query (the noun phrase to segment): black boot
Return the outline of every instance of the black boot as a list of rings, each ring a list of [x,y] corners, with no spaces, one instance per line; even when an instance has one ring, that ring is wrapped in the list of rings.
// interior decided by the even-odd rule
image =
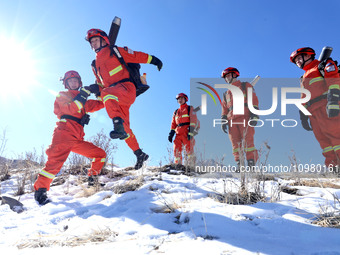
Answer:
[[[47,189],[45,188],[39,188],[39,189],[35,191],[34,197],[37,202],[41,205],[44,205],[52,201],[47,197]]]
[[[255,161],[253,159],[249,159],[248,162],[248,166],[251,171],[253,171],[255,167]]]
[[[99,185],[97,186],[102,186],[102,187],[106,185],[104,183],[100,183],[99,180],[98,175],[92,175],[88,177],[88,186],[90,187],[95,186]]]
[[[236,173],[240,173],[240,161],[238,161],[240,160],[236,161],[237,166],[236,167]]]
[[[134,152],[135,156],[136,154],[137,160],[135,167],[136,170],[140,169],[143,165],[143,164],[149,157],[150,156],[145,153],[140,149],[139,149],[135,151]]]
[[[124,122],[122,118],[118,117],[116,117],[111,120],[113,120],[114,130],[110,132],[110,137],[113,139],[118,139],[118,138],[122,140],[128,137],[128,136],[124,129],[123,122]]]

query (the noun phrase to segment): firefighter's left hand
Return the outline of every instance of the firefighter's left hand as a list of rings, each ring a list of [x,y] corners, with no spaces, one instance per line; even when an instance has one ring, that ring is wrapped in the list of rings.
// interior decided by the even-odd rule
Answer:
[[[249,125],[253,127],[255,127],[256,126],[258,122],[259,116],[255,114],[252,114],[250,118]]]
[[[84,86],[84,88],[94,94],[98,94],[100,92],[99,87],[99,85],[97,84],[92,84],[88,86]]]
[[[163,64],[161,60],[154,56],[153,55],[150,63],[151,64],[156,65],[159,71],[162,69]]]

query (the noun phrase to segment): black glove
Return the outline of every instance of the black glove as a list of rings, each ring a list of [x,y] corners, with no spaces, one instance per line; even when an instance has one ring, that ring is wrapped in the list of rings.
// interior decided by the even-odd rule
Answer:
[[[188,132],[187,139],[190,140],[193,138],[194,134],[194,132],[195,128],[193,126],[189,126],[191,127],[188,127]]]
[[[86,86],[83,88],[89,91],[97,96],[101,95],[100,94],[99,85],[97,84],[92,84],[88,86]]]
[[[175,130],[171,130],[169,133],[168,140],[171,144],[172,142],[172,140],[175,134]]]
[[[163,64],[161,60],[154,56],[152,56],[152,60],[151,60],[150,64],[156,65],[159,71],[162,69]]]
[[[338,116],[340,111],[339,106],[339,104],[340,90],[336,88],[328,89],[327,100],[328,101],[326,109],[328,117],[330,118]]]
[[[89,96],[91,92],[88,90],[84,88],[81,88],[78,95],[75,97],[73,101],[77,101],[76,100],[80,102],[84,105],[86,101],[88,96]]]
[[[259,118],[259,116],[255,114],[251,114],[249,124],[250,126],[255,127],[257,125],[258,121],[257,121]]]
[[[308,121],[308,116],[305,115],[301,112],[303,111],[299,111],[301,123],[303,128],[308,131],[312,131],[312,129]]]
[[[224,133],[228,134],[228,123],[225,123],[221,125],[221,128]],[[221,119],[226,120],[227,120],[227,116],[226,115],[222,115],[221,118]]]

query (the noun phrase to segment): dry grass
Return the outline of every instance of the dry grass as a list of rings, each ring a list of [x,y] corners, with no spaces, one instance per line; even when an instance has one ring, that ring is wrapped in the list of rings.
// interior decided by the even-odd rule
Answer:
[[[300,180],[295,182],[290,185],[295,186],[307,186],[312,187],[329,188],[340,189],[340,185],[332,183],[333,182],[328,181],[324,181],[317,179],[309,179],[307,180]]]
[[[90,243],[97,244],[95,243],[110,242],[114,242],[116,237],[118,236],[118,233],[111,230],[108,228],[103,230],[99,229],[100,230],[94,230],[90,233],[82,236],[61,238],[53,238],[50,236],[44,235],[40,235],[39,238],[26,240],[16,246],[18,249],[31,248],[49,247],[58,246],[63,246],[74,247],[84,245]]]
[[[335,216],[334,215],[330,216],[324,215],[326,216],[319,216],[317,220],[313,221],[312,223],[320,226],[323,227],[340,228],[340,217],[339,215]]]
[[[251,192],[244,190],[245,191],[240,191],[236,193],[230,192],[222,194],[220,193],[209,193],[208,196],[217,201],[221,203],[233,204],[234,205],[242,205],[253,204],[261,201],[263,202],[265,201],[265,197],[256,192]]]
[[[113,191],[114,193],[119,194],[125,193],[129,191],[134,191],[140,188],[144,183],[144,177],[142,176],[140,176],[135,179],[126,181],[125,183],[118,185],[114,186]]]

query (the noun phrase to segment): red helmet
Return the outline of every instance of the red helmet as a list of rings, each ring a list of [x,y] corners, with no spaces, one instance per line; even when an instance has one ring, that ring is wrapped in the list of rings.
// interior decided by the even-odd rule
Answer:
[[[78,78],[79,82],[79,87],[82,87],[82,83],[81,78],[78,72],[72,70],[67,72],[66,72],[63,78],[61,78],[66,89],[69,89],[68,85],[67,80],[71,78]]]
[[[314,60],[315,54],[315,52],[312,48],[308,47],[303,47],[305,48],[300,48],[295,51],[291,53],[290,57],[290,61],[293,63],[295,63],[294,61],[297,56],[303,54],[311,55]]]
[[[176,95],[176,99],[177,101],[180,97],[184,97],[186,102],[188,101],[188,96],[187,95],[183,93],[178,93],[180,94]]]
[[[108,45],[110,44],[109,41],[109,39],[107,35],[103,30],[97,29],[91,29],[87,31],[87,35],[86,35],[85,39],[90,42],[90,39],[93,37],[99,37],[103,38]]]
[[[237,77],[240,75],[238,70],[237,69],[232,67],[229,67],[227,68],[222,72],[221,77],[223,78],[229,73],[234,73],[236,74],[236,78]]]

